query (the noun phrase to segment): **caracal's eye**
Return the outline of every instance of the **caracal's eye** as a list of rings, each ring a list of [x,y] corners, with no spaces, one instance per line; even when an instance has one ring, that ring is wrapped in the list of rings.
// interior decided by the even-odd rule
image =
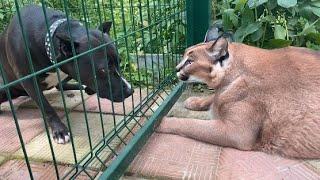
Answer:
[[[189,65],[193,63],[193,60],[189,59],[187,59],[185,63],[185,65]]]

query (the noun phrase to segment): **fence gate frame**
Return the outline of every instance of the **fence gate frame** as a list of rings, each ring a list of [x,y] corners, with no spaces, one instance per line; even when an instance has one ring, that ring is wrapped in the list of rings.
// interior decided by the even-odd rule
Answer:
[[[169,74],[165,74],[166,70],[164,66],[164,78],[168,81],[165,83],[170,84],[171,90],[167,95],[168,95],[138,131],[132,137],[129,141],[120,151],[120,153],[116,154],[111,162],[102,173],[98,178],[102,180],[109,179],[119,179],[125,172],[135,157],[146,143],[148,139],[154,131],[154,128],[160,123],[162,118],[167,114],[186,88],[186,84],[182,82],[177,83],[172,67]],[[191,46],[198,43],[203,42],[205,34],[210,25],[211,12],[212,8],[211,4],[212,0],[186,0],[182,10],[170,16],[178,17],[178,18],[185,20],[186,24],[183,29],[184,33],[186,30],[186,38],[183,42],[183,48]],[[40,91],[35,77],[52,69],[56,69],[58,71],[59,67],[65,63],[72,62],[76,65],[77,58],[82,55],[91,53],[98,48],[89,49],[86,53],[76,55],[74,46],[72,42],[72,51],[74,56],[68,59],[57,62],[55,64],[40,70],[36,71],[33,68],[32,60],[29,48],[28,40],[24,37],[25,50],[27,51],[28,61],[31,67],[32,73],[11,82],[7,82],[2,65],[0,63],[0,78],[4,76],[4,86],[0,86],[0,90],[5,89],[9,102],[10,107],[14,121],[24,157],[31,179],[33,179],[32,169],[30,165],[30,161],[26,149],[22,134],[21,134],[18,120],[14,112],[14,108],[9,90],[10,87],[28,79],[32,79],[37,90],[37,94],[40,98]],[[48,129],[45,122],[45,132],[48,137],[50,150],[51,150],[53,163],[55,167],[55,171],[58,179],[60,179],[54,152]],[[174,54],[168,50],[174,50],[175,47],[167,45],[167,51],[162,53],[164,60],[164,56],[172,56],[172,61],[171,65],[180,61],[179,56],[180,51]],[[9,4],[13,3],[17,12],[23,36],[25,36],[21,21],[19,9],[19,0],[8,0]],[[162,2],[162,0],[146,0],[147,4],[146,6],[141,6],[141,0],[139,0],[140,18],[142,23],[142,14],[141,9],[144,8],[149,11],[149,1],[154,2],[154,8],[156,8],[156,3]],[[67,17],[69,34],[71,35],[69,20],[67,0],[62,0],[58,1],[65,7],[65,12]],[[135,35],[136,32],[128,34],[127,35],[124,29],[125,35],[121,38],[125,40],[127,55],[129,56],[127,41],[127,38],[131,35]],[[69,123],[68,112],[66,112],[66,101],[65,103],[63,92],[59,92],[62,94],[65,113],[67,114],[67,124],[69,129],[70,124]],[[144,30],[148,30],[151,37],[153,36],[149,26],[145,27],[141,26],[142,38]],[[99,16],[100,24],[102,19],[99,4],[99,0],[96,0],[98,5]],[[44,4],[48,3],[44,0],[37,0],[42,3],[43,12],[46,12]],[[88,14],[84,13],[86,30],[88,34],[87,18]],[[158,92],[154,92],[151,96],[146,98],[146,102],[153,98]],[[82,169],[80,172],[85,168],[81,167],[79,164],[75,163],[73,168]],[[59,88],[62,90],[62,82],[58,72]],[[85,0],[81,0],[81,4],[84,12],[85,12]],[[41,105],[40,109],[44,118],[44,108],[41,100]],[[169,3],[182,1],[184,0],[164,0]],[[50,29],[46,15],[45,16],[47,29]],[[134,113],[125,116],[130,118],[134,118]],[[126,126],[126,122],[123,121],[121,125],[122,129]],[[157,87],[159,91],[163,84],[164,80]],[[32,0],[21,0],[22,2],[35,2]],[[121,8],[124,12],[123,0],[121,0]],[[92,149],[97,149],[97,145],[89,151],[91,153],[95,152]],[[106,135],[101,142],[104,142],[108,135]],[[112,10],[112,0],[109,0],[111,8]],[[81,82],[79,75],[77,71],[78,80]],[[140,104],[139,109],[145,108]],[[0,0],[0,4],[7,0]],[[100,100],[99,102],[99,108],[101,113]],[[177,30],[173,28],[169,32]],[[114,42],[119,41],[116,37]],[[114,27],[114,34],[116,34],[116,30]],[[73,147],[74,156],[76,153]],[[175,60],[173,60],[173,55],[175,55]],[[141,95],[141,85],[140,87],[140,97]],[[86,158],[82,158],[81,163]],[[123,23],[124,24],[124,18],[122,17]],[[83,96],[82,90],[81,91],[81,96]],[[84,103],[83,97],[82,98],[82,103]],[[114,16],[112,11],[112,19]],[[52,44],[52,40],[50,37],[50,41]],[[158,51],[158,59],[160,53]],[[179,17],[176,14],[180,13]],[[144,52],[145,57],[147,52]],[[167,28],[167,22],[165,22],[166,26]],[[102,168],[97,171],[100,172]],[[77,172],[75,176],[79,175]],[[75,178],[73,175],[71,179]],[[84,113],[87,113],[85,109]],[[72,147],[74,146],[72,141]],[[122,16],[124,16],[123,11]],[[177,34],[179,33],[179,28]]]
[[[167,114],[172,107],[179,98],[186,87],[186,83],[180,82],[178,84],[166,99],[155,112],[148,121],[138,132],[130,141],[127,145],[117,157],[111,164],[103,173],[99,178],[100,180],[111,179],[118,179],[121,177],[135,157],[146,143],[148,139],[151,135],[153,133],[154,127],[158,125],[163,117]],[[186,0],[187,27],[187,39],[186,43],[187,47],[199,43],[203,42],[205,34],[208,29],[210,25],[211,9],[211,0]]]

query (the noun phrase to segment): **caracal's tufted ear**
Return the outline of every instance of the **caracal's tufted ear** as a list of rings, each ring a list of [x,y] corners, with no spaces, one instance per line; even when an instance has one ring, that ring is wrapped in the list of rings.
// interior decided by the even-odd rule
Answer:
[[[214,64],[215,62],[228,54],[228,40],[222,36],[220,36],[217,40],[213,41],[207,43],[206,52],[212,60]]]
[[[229,42],[233,42],[234,40],[233,36],[233,32],[229,30],[224,30],[222,21],[220,20],[216,20],[211,27],[207,30],[204,40],[205,43],[208,42],[217,40],[220,36],[222,36],[228,40]]]
[[[205,43],[208,42],[216,40],[220,35],[220,32],[218,27],[214,26],[213,26],[209,28],[206,33],[204,41]]]

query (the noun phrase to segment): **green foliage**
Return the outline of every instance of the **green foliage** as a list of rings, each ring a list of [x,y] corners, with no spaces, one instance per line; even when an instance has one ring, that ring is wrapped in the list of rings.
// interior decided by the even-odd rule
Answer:
[[[235,40],[241,42],[265,48],[274,48],[283,47],[291,45],[298,46],[303,46],[314,49],[319,49],[320,45],[320,0],[303,0],[299,1],[295,0],[221,0],[223,1],[218,1],[214,8],[213,12],[217,12],[217,19],[222,19],[223,25],[225,30],[230,30],[234,32]]]
[[[288,8],[293,7],[297,4],[297,0],[277,0],[277,4],[282,7],[284,8]]]

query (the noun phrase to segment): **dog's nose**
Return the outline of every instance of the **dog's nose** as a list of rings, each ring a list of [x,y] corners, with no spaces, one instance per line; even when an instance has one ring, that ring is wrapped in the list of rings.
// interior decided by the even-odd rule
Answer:
[[[134,93],[134,89],[130,88],[128,88],[128,94],[132,95]]]
[[[124,84],[123,85],[124,94],[129,96],[133,94],[134,92],[133,88],[130,86],[132,85]]]
[[[129,96],[133,94],[134,92],[134,91],[130,83],[128,82],[127,81],[127,80],[122,77],[121,78],[123,83],[122,84],[122,89],[123,89],[126,96]]]
[[[124,90],[124,94],[126,98],[130,96],[134,93],[134,90],[131,88],[125,88]]]
[[[89,95],[95,94],[96,92],[91,89],[87,87],[85,88],[85,92]]]

